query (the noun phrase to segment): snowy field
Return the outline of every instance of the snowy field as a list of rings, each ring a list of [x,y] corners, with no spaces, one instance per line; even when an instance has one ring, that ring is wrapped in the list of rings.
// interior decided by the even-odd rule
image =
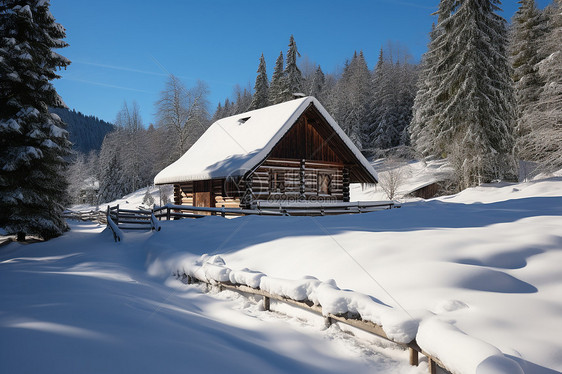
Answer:
[[[333,279],[339,288],[360,292],[395,310],[404,310],[419,323],[418,342],[458,372],[484,372],[484,365],[477,366],[495,348],[507,359],[517,363],[525,373],[550,374],[562,371],[562,174],[525,183],[486,185],[434,200],[405,202],[402,208],[365,214],[329,217],[244,217],[233,219],[215,217],[162,223],[162,231],[155,233],[127,233],[123,243],[115,244],[110,233],[91,223],[72,223],[72,232],[46,243],[26,244],[11,243],[0,248],[0,373],[54,372],[61,373],[90,373],[159,372],[180,370],[203,372],[426,373],[428,368],[424,362],[417,368],[407,365],[407,353],[370,337],[353,337],[336,326],[324,329],[320,318],[289,310],[282,314],[264,312],[259,305],[229,292],[207,292],[200,286],[186,286],[169,275],[174,271],[200,260],[202,254],[220,255],[231,270],[247,268],[277,279],[298,280],[312,276],[323,282]],[[354,191],[360,198],[378,191]],[[132,208],[136,203],[132,195],[126,199]]]

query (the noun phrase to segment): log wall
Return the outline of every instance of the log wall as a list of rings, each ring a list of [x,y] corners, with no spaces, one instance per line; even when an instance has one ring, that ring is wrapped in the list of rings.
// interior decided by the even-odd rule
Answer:
[[[205,198],[205,206],[233,208],[248,207],[255,201],[298,201],[307,200],[323,202],[338,201],[350,201],[347,192],[349,188],[349,180],[346,176],[346,170],[343,164],[332,162],[282,159],[270,158],[255,170],[247,180],[236,181],[220,179],[204,181],[186,182],[174,186],[174,203],[178,205],[201,206],[202,199]],[[322,191],[319,185],[322,176],[328,176],[330,181],[328,191]],[[210,204],[207,202],[210,194]]]

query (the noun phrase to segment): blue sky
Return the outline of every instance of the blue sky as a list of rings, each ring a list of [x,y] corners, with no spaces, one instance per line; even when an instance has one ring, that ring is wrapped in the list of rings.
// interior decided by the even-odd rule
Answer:
[[[69,47],[57,51],[74,62],[66,69],[60,72],[63,78],[53,83],[69,107],[112,122],[125,101],[138,103],[145,124],[154,123],[155,105],[169,73],[179,76],[189,88],[199,79],[205,81],[210,89],[210,111],[214,111],[218,102],[231,95],[236,84],[253,86],[259,57],[263,52],[266,59],[268,74],[272,74],[274,63],[280,52],[286,53],[289,36],[293,34],[302,57],[321,65],[325,73],[342,67],[355,50],[363,50],[370,68],[376,63],[379,49],[390,40],[408,48],[416,61],[425,50],[433,18],[430,14],[437,9],[439,0],[307,0],[262,1],[246,0],[196,1],[150,0],[51,0],[51,11],[57,20],[66,28]],[[516,0],[503,0],[503,16],[510,21],[518,6]],[[551,0],[538,0],[539,7],[544,8]]]

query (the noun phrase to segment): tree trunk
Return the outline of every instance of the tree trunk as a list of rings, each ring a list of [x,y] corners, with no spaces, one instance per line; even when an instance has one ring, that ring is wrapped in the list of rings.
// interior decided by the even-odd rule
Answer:
[[[24,242],[26,237],[26,234],[23,232],[18,232],[17,235],[16,240],[19,242]]]

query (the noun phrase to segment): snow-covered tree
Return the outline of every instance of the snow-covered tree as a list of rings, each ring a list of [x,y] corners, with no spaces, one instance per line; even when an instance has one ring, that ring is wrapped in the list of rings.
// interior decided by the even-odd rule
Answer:
[[[98,202],[101,203],[109,202],[122,197],[128,193],[133,192],[127,187],[127,182],[121,163],[121,157],[119,144],[112,137],[109,133],[105,140],[100,153],[100,183],[98,197]]]
[[[151,185],[147,186],[145,194],[143,197],[142,204],[143,204],[151,209],[155,202],[150,190],[150,186]]]
[[[19,240],[24,240],[26,235],[35,235],[47,239],[61,235],[68,227],[61,215],[68,198],[64,170],[66,166],[65,158],[70,152],[70,145],[64,122],[56,115],[49,113],[49,107],[66,107],[50,81],[59,77],[55,72],[71,63],[53,50],[68,46],[64,41],[65,29],[57,23],[49,10],[50,4],[48,0],[37,1],[5,0],[0,3],[0,225],[9,233],[17,234]]]
[[[324,100],[325,89],[326,81],[325,76],[319,64],[312,78],[312,81],[310,86],[309,95],[317,98],[321,102],[325,101]]]
[[[198,81],[196,85],[189,89],[174,75],[170,75],[166,84],[165,88],[160,95],[160,100],[156,103],[157,109],[157,120],[159,126],[167,127],[171,132],[176,147],[175,152],[177,158],[184,154],[189,148],[207,128],[209,124],[208,105],[208,88],[204,82]]]
[[[257,109],[265,107],[269,105],[269,83],[266,70],[266,64],[265,59],[262,52],[257,72],[259,74],[256,78],[254,89],[254,94],[251,105],[250,104],[250,109]]]
[[[243,88],[237,84],[234,88],[234,93],[235,101],[233,106],[231,115],[243,113],[249,111],[252,103],[253,97],[251,87],[248,83],[248,86]]]
[[[399,47],[390,43],[385,54],[381,48],[378,61],[373,74],[373,93],[371,97],[369,121],[364,129],[366,147],[385,149],[407,144],[409,140],[407,129],[411,121],[413,100],[415,95],[415,83],[417,79],[417,71],[415,66],[410,63],[411,55]]]
[[[412,119],[408,129],[412,148],[420,155],[424,156],[436,153],[435,140],[436,125],[434,125],[436,112],[435,110],[433,93],[437,88],[439,84],[435,75],[432,74],[432,70],[438,62],[439,56],[435,40],[436,36],[436,28],[434,23],[430,35],[430,41],[427,52],[422,56],[422,61],[419,70],[419,78],[417,82],[417,90],[412,109]]]
[[[430,131],[435,137],[434,155],[449,157],[456,168],[460,188],[464,188],[495,179],[504,178],[512,179],[515,175],[515,164],[512,157],[515,110],[513,91],[511,83],[510,68],[507,56],[507,34],[506,21],[494,12],[499,10],[499,0],[442,0],[440,4],[438,24],[434,41],[435,46],[428,51],[430,58],[436,63],[431,68],[432,81],[437,82],[431,92],[430,104],[434,106],[435,115],[428,127],[424,127],[423,131]]]
[[[351,139],[360,149],[363,148],[364,139],[362,135],[362,131],[369,121],[369,108],[372,92],[371,79],[371,75],[362,51],[359,54],[355,53],[349,64],[345,68],[341,79],[338,83],[340,86],[338,99],[340,102],[338,106],[337,116],[338,123]]]
[[[517,107],[517,122],[516,133],[520,141],[531,130],[530,123],[533,116],[529,114],[536,106],[543,83],[538,71],[538,64],[544,57],[539,50],[540,42],[546,30],[546,23],[541,11],[537,8],[535,0],[519,0],[520,6],[513,19],[510,35],[509,49],[511,62],[513,69],[512,77],[514,82],[515,96]],[[521,157],[526,158],[526,155],[521,153],[524,148],[518,140],[517,148]]]
[[[544,171],[552,171],[562,168],[562,0],[554,0],[553,4],[548,8],[546,14],[548,18],[548,31],[541,40],[539,53],[546,57],[538,63],[539,74],[544,84],[534,109],[529,111],[529,122],[531,130],[522,140],[520,144],[525,155],[530,159],[538,162]]]
[[[286,64],[284,72],[286,83],[284,88],[283,97],[283,101],[288,101],[294,99],[293,94],[298,93],[302,93],[303,89],[303,81],[302,74],[297,64],[297,57],[300,57],[293,35],[291,35],[289,44],[289,48],[287,53]]]
[[[284,101],[284,94],[286,85],[286,81],[284,71],[284,63],[283,54],[282,51],[276,61],[271,81],[269,93],[269,101],[271,105],[280,103]]]
[[[144,162],[146,149],[142,143],[142,132],[143,128],[142,119],[140,115],[140,109],[135,101],[130,107],[125,101],[122,108],[118,113],[115,123],[120,129],[119,133],[121,136],[121,144],[116,145],[122,148],[121,153],[124,155],[121,159],[121,166],[125,176],[128,180],[128,192],[132,192],[144,185],[142,179],[145,174],[143,169],[146,167],[146,163]]]

